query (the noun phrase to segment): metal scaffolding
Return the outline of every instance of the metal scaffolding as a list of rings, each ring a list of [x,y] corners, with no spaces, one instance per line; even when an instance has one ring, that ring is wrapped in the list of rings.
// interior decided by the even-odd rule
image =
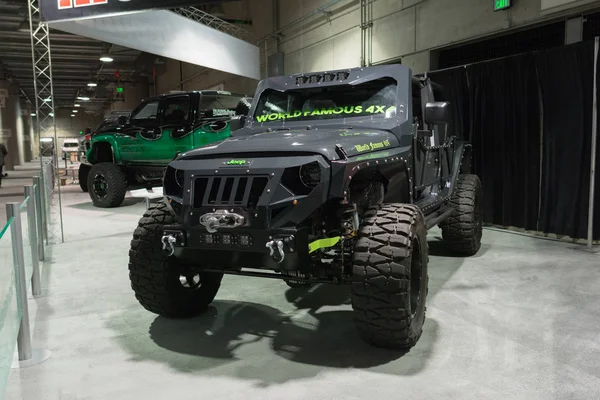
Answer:
[[[28,0],[29,17],[35,98],[36,116],[36,126],[39,136],[40,161],[41,167],[45,201],[48,233],[46,239],[47,243],[64,243],[64,233],[62,215],[62,205],[60,179],[58,171],[58,142],[56,129],[54,99],[49,27],[42,22],[39,0]],[[52,146],[44,145],[43,138],[53,138]]]
[[[252,33],[233,24],[232,24],[192,6],[182,8],[178,8],[171,10],[180,15],[186,17],[204,25],[250,43],[256,44],[257,40]]]

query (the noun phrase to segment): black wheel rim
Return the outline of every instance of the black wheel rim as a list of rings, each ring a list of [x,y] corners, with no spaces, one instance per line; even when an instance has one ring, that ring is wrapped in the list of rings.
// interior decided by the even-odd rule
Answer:
[[[97,196],[99,198],[103,198],[107,196],[108,192],[108,184],[106,178],[101,174],[96,174],[94,178],[93,187],[94,192]]]
[[[412,244],[411,266],[410,287],[410,308],[411,316],[414,318],[420,305],[421,299],[421,278],[423,265],[422,264],[420,242],[419,238],[414,238]]]

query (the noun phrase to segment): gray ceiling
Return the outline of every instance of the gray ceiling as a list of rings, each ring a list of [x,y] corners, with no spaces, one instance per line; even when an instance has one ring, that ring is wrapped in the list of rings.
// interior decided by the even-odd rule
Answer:
[[[72,107],[76,99],[78,90],[86,91],[86,95],[92,99],[84,105],[87,112],[102,112],[112,100],[112,89],[117,83],[116,70],[118,69],[121,83],[132,83],[147,82],[152,75],[152,68],[157,57],[149,54],[142,54],[138,51],[107,44],[91,39],[62,32],[51,29],[50,34],[52,58],[53,88],[56,108]],[[32,64],[30,33],[18,31],[24,21],[28,23],[27,0],[0,1],[0,63],[3,67],[5,74],[14,78],[30,101],[35,102]],[[113,63],[102,63],[99,59],[101,54],[108,49],[114,59]],[[98,87],[94,89],[87,88],[87,83],[91,80],[98,81]]]
[[[82,107],[88,113],[102,113],[112,103],[113,89],[118,81],[115,73],[118,69],[121,84],[126,83],[138,84],[151,82],[154,67],[159,74],[164,72],[165,65],[158,56],[138,51],[51,29],[50,34],[54,98],[56,108],[72,108],[78,95],[85,92],[85,96],[90,97],[91,101],[82,103]],[[31,40],[29,31],[23,32],[19,30],[23,23],[28,24],[28,0],[0,0],[0,74],[11,77],[18,83],[26,97],[35,105],[34,86],[31,51]],[[237,0],[198,0],[194,2],[207,12],[210,5]],[[111,63],[104,63],[99,60],[101,54],[108,51],[115,60]],[[88,88],[86,84],[92,80],[98,83],[97,88]],[[35,27],[39,21],[34,21]]]

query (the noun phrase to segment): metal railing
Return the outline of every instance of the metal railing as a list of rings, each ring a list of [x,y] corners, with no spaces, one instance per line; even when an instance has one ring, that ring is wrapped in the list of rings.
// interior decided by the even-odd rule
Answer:
[[[32,344],[28,297],[29,292],[33,298],[42,296],[41,263],[46,257],[45,252],[48,235],[46,223],[49,206],[46,201],[47,191],[41,177],[37,176],[33,178],[33,184],[24,186],[24,202],[12,202],[6,204],[7,223],[0,232],[0,399],[4,395],[10,369],[30,366],[45,361],[51,353],[42,349],[35,349]],[[18,355],[13,361],[16,346]]]

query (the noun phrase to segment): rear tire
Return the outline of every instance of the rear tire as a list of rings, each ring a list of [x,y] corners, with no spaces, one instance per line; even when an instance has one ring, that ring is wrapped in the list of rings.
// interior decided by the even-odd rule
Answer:
[[[455,190],[450,201],[451,205],[454,209],[453,213],[439,225],[442,230],[442,237],[451,252],[466,256],[471,256],[476,254],[480,250],[483,227],[483,192],[481,182],[477,175],[469,174],[459,176]]]
[[[198,315],[207,309],[219,290],[223,275],[218,273],[196,273],[182,265],[175,258],[167,256],[162,249],[162,238],[164,226],[177,222],[168,209],[166,203],[162,202],[151,206],[140,220],[132,241],[129,256],[129,274],[132,288],[139,303],[147,310],[153,313],[172,318],[188,318]],[[182,281],[182,276],[187,276],[191,278],[184,278],[185,282],[190,287],[186,287]]]
[[[108,162],[103,162],[92,166],[88,176],[88,188],[90,196],[95,206],[101,208],[111,208],[120,206],[124,200],[127,190],[127,180],[125,175],[119,166]]]
[[[369,208],[365,213],[354,250],[353,266],[352,305],[354,310],[356,327],[363,340],[378,347],[397,349],[407,349],[415,345],[422,333],[422,328],[425,318],[425,305],[428,288],[428,253],[427,234],[424,216],[417,206],[405,204],[386,204]]]
[[[88,191],[88,178],[90,170],[90,166],[85,164],[81,164],[79,168],[78,175],[79,184],[82,191],[87,193]]]

